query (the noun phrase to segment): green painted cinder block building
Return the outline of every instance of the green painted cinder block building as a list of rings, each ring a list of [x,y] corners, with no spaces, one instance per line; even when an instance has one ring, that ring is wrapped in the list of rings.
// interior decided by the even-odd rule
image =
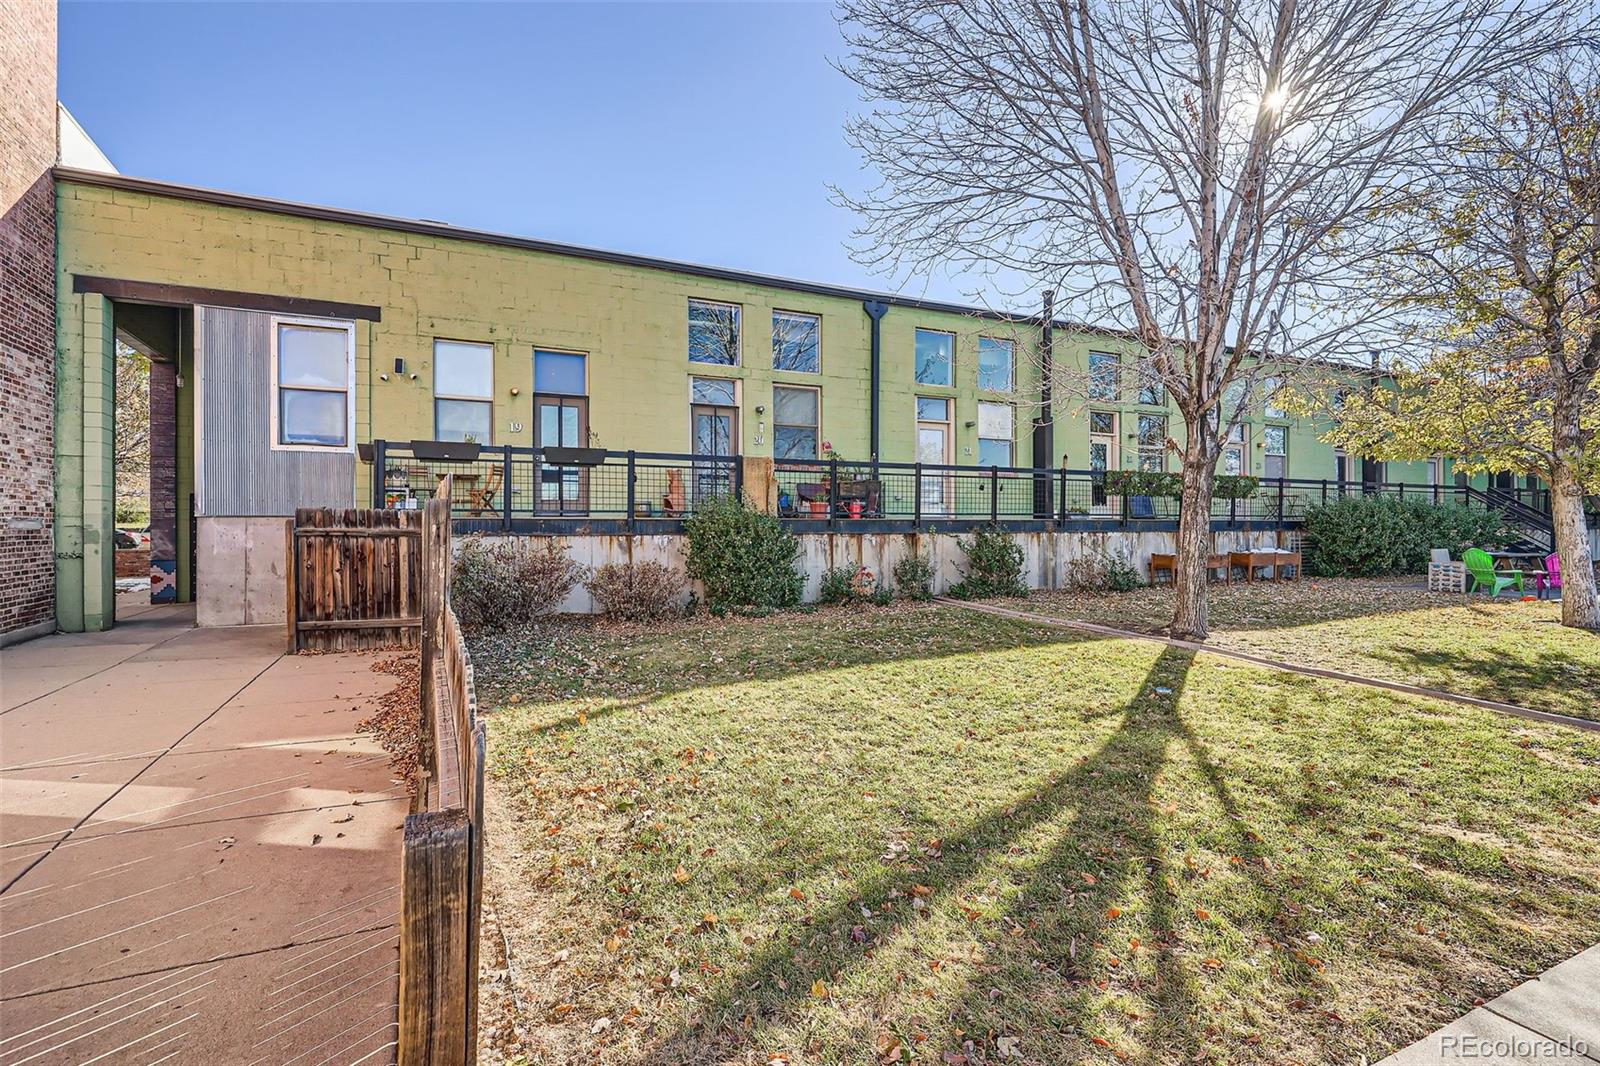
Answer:
[[[100,628],[111,623],[113,482],[110,454],[113,343],[120,339],[148,352],[164,374],[173,438],[165,491],[173,499],[172,584],[179,600],[193,595],[195,560],[214,596],[201,598],[201,622],[267,621],[281,611],[283,520],[298,505],[351,506],[367,502],[374,475],[357,446],[375,440],[474,440],[483,445],[568,446],[801,458],[832,450],[852,460],[881,461],[1059,468],[1163,468],[1174,461],[1162,443],[1183,428],[1162,397],[1127,385],[1092,399],[1058,397],[1053,408],[1053,454],[1035,456],[1031,423],[1039,413],[1039,320],[907,298],[83,171],[57,170],[57,618],[64,629]],[[1223,462],[1227,471],[1302,478],[1359,478],[1310,426],[1266,408],[1253,417]],[[1076,373],[1132,356],[1135,347],[1120,335],[1057,329],[1053,353],[1056,363]],[[1392,464],[1385,478],[1425,483],[1449,476],[1443,464]]]

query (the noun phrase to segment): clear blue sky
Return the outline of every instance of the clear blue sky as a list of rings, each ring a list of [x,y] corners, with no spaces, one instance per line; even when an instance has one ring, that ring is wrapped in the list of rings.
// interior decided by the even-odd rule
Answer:
[[[65,103],[123,173],[815,280],[883,289],[893,284],[851,261],[846,246],[855,218],[829,202],[829,183],[858,188],[866,179],[842,135],[842,121],[858,102],[855,87],[828,64],[843,48],[831,8],[821,4],[131,4],[68,2],[60,7],[59,93]],[[962,300],[964,287],[945,278],[902,287],[934,298]]]

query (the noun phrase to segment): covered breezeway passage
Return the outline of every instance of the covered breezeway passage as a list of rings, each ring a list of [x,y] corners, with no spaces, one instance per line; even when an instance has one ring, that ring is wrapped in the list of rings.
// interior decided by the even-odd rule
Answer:
[[[109,632],[55,636],[3,650],[0,663],[0,1064],[45,1063],[383,1063],[394,1057],[401,828],[409,808],[405,788],[391,778],[388,756],[355,726],[397,679],[372,671],[373,654],[284,657],[282,627],[195,629],[188,605],[152,607],[142,592],[121,606],[118,626]]]

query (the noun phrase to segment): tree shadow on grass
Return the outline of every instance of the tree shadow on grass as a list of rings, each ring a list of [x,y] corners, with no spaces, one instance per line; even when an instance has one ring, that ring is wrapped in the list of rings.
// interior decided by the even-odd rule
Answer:
[[[1369,653],[1373,659],[1388,664],[1410,683],[1551,712],[1592,719],[1600,718],[1600,657],[1591,660],[1557,650],[1540,650],[1532,662],[1490,653],[1399,645]]]
[[[1152,791],[1171,744],[1183,734],[1175,710],[1192,655],[1166,648],[1126,706],[1121,724],[1098,751],[1043,783],[1018,804],[988,814],[941,844],[941,857],[919,872],[891,870],[867,883],[857,896],[807,924],[808,941],[797,933],[761,948],[693,1017],[655,1045],[640,1061],[660,1066],[716,1061],[801,1018],[815,979],[835,985],[922,921],[913,905],[912,883],[923,886],[929,906],[949,905],[951,897],[992,859],[1069,810],[1073,815],[1006,913],[1019,916],[1026,934],[1013,937],[989,922],[992,963],[1010,982],[996,1003],[987,989],[971,985],[954,1011],[977,1028],[984,1019],[1047,997],[1075,1010],[1070,1025],[1083,1032],[1093,1024],[1085,993],[1093,975],[1085,968],[1119,916],[1109,908],[1131,893],[1151,898],[1150,923],[1160,944],[1176,942],[1176,906],[1151,855],[1158,849]],[[1164,1048],[1174,1039],[1192,1054],[1196,1029],[1191,978],[1177,960],[1160,957],[1157,965],[1159,1009],[1150,1022]],[[852,925],[863,929],[859,940],[848,935]],[[875,916],[864,920],[863,905]]]

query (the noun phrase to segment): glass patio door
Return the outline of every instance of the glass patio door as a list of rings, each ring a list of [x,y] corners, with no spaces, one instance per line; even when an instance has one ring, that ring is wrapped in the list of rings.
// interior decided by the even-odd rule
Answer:
[[[733,457],[736,453],[738,408],[717,405],[695,404],[690,407],[693,441],[692,452],[698,456]],[[693,491],[697,502],[711,499],[731,491],[731,464],[719,463],[696,463],[693,473]]]
[[[1104,476],[1107,471],[1117,469],[1116,417],[1112,412],[1092,411],[1090,417],[1089,467],[1092,476],[1091,493],[1091,506],[1094,511],[1102,513],[1109,512],[1111,507],[1106,490]]]
[[[948,460],[948,427],[941,425],[929,425],[923,424],[918,426],[918,461],[928,464],[945,465]],[[946,488],[947,478],[943,473],[923,474],[921,486],[921,504],[923,513],[944,514],[949,509]]]
[[[554,447],[582,447],[586,439],[586,400],[574,397],[538,397],[535,403],[536,444],[539,448]],[[577,467],[541,465],[539,479],[538,506],[541,511],[569,512],[585,510],[584,472]]]

